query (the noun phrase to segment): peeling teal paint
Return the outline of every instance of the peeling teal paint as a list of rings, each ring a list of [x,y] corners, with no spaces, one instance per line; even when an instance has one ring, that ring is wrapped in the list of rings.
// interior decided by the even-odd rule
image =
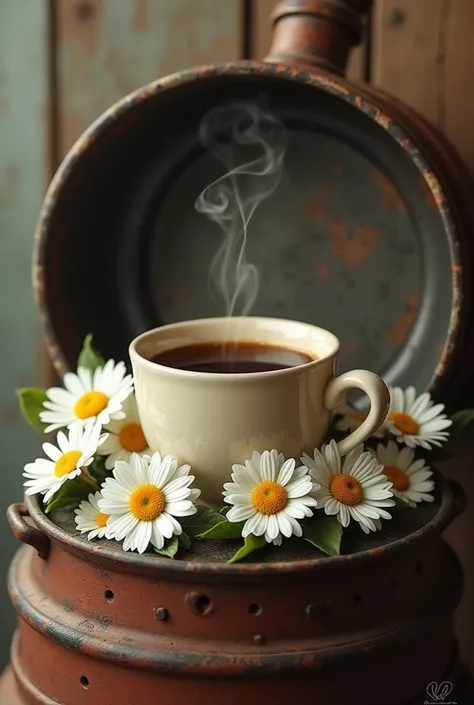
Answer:
[[[0,0],[0,297],[1,365],[0,388],[0,424],[2,519],[0,526],[0,609],[2,620],[0,644],[0,666],[8,660],[9,639],[14,623],[14,615],[9,603],[5,585],[7,568],[17,544],[4,518],[7,505],[22,497],[21,473],[24,464],[36,456],[39,443],[33,432],[23,423],[18,410],[14,389],[23,385],[33,385],[36,379],[37,333],[36,312],[31,289],[31,254],[34,226],[44,190],[45,163],[46,71],[45,43],[46,29],[46,1]]]

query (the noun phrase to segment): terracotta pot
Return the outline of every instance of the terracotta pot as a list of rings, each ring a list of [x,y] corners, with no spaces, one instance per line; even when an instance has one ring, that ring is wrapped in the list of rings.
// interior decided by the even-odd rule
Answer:
[[[316,692],[318,705],[401,705],[425,702],[428,683],[447,681],[453,684],[452,700],[459,704],[473,703],[474,689],[464,693],[465,677],[457,658],[451,618],[461,596],[462,576],[457,558],[441,538],[441,532],[462,509],[465,502],[458,486],[438,478],[439,495],[436,503],[413,510],[399,510],[386,531],[367,537],[358,529],[344,537],[345,556],[324,559],[314,548],[298,544],[272,556],[271,562],[225,563],[236,547],[225,542],[198,542],[195,552],[178,561],[124,552],[116,542],[89,542],[75,532],[70,512],[58,511],[50,521],[35,500],[9,508],[9,521],[18,539],[32,546],[19,551],[10,569],[9,591],[20,621],[12,645],[12,670],[5,676],[0,697],[0,705],[81,705],[86,702],[108,705],[154,705],[157,701],[177,705],[189,705],[199,692],[199,702],[255,705],[310,701]]]
[[[373,87],[343,78],[350,48],[361,39],[361,15],[371,3],[363,0],[284,0],[274,10],[275,36],[270,55],[265,62],[243,61],[188,70],[157,81],[127,96],[100,117],[75,144],[50,185],[38,223],[35,258],[36,289],[52,358],[60,373],[74,367],[84,336],[91,331],[105,356],[125,359],[131,338],[162,323],[224,314],[208,294],[208,266],[217,247],[218,230],[193,208],[199,192],[217,177],[218,165],[198,143],[198,125],[209,107],[231,100],[257,100],[261,94],[288,129],[289,143],[285,164],[286,174],[273,198],[261,204],[253,216],[250,258],[261,270],[265,286],[251,314],[300,319],[333,330],[342,341],[342,369],[370,368],[392,384],[427,389],[452,406],[462,402],[472,379],[468,348],[473,340],[471,280],[474,241],[469,232],[474,219],[473,184],[447,139],[411,109]]]

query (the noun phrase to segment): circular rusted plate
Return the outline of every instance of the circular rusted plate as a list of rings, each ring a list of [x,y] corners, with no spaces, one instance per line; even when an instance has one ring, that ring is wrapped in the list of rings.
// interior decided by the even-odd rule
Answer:
[[[342,339],[341,368],[365,367],[380,373],[389,384],[435,389],[459,344],[463,317],[468,316],[462,272],[469,255],[440,182],[420,149],[401,126],[362,93],[340,79],[281,66],[247,62],[186,72],[157,82],[130,95],[102,116],[74,146],[50,186],[39,221],[35,271],[38,295],[55,363],[60,371],[73,366],[83,337],[92,331],[105,356],[126,359],[128,342],[141,331],[168,322],[225,313],[223,304],[209,293],[208,268],[222,237],[218,227],[193,209],[200,191],[223,172],[219,164],[202,149],[196,136],[201,118],[210,107],[233,99],[263,100],[288,128],[289,142],[284,175],[276,193],[256,210],[248,232],[248,257],[260,270],[260,290],[252,314],[296,318],[329,328]]]

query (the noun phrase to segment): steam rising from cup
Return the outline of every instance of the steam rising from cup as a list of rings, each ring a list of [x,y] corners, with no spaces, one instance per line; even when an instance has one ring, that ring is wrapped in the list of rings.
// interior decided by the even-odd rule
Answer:
[[[273,194],[279,183],[283,169],[283,161],[287,144],[286,129],[275,115],[252,103],[239,103],[212,109],[205,115],[200,124],[199,135],[201,142],[226,168],[226,173],[204,189],[195,202],[195,209],[220,226],[225,236],[212,262],[209,275],[210,283],[223,299],[227,316],[245,316],[250,312],[257,298],[259,286],[259,273],[257,267],[247,260],[248,225],[253,214],[261,202]]]

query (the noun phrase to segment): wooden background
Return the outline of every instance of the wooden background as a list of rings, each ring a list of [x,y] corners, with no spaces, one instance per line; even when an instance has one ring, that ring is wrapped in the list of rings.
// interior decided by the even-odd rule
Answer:
[[[4,506],[21,497],[21,466],[37,453],[37,439],[25,427],[17,411],[13,389],[48,377],[48,366],[38,347],[38,334],[30,284],[30,266],[33,231],[43,192],[59,162],[74,140],[103,110],[125,94],[155,78],[195,64],[252,57],[262,58],[268,49],[271,35],[268,19],[275,0],[33,0],[0,0],[0,279],[3,291],[0,300],[0,324],[2,335],[0,390],[0,433]],[[353,53],[349,73],[353,79],[368,80],[411,104],[448,134],[474,173],[474,93],[472,86],[474,59],[474,0],[377,0],[367,26],[365,44]],[[450,531],[449,538],[462,559],[466,573],[466,595],[458,613],[457,628],[464,656],[474,670],[474,553],[474,509],[470,509]],[[458,459],[445,469],[462,481],[474,503],[474,478],[466,440]],[[14,619],[5,589],[0,594],[2,629],[0,644],[0,666],[6,662]],[[0,576],[4,576],[16,545],[5,523],[0,544]]]

